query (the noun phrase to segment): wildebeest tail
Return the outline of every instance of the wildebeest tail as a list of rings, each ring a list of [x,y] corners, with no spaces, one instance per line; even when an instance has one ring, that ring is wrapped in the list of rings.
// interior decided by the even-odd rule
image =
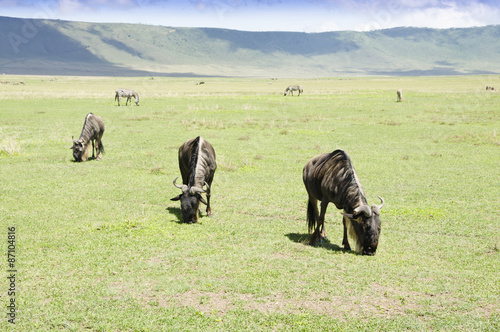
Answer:
[[[100,152],[103,154],[105,154],[105,150],[102,142],[102,139],[99,143]]]
[[[312,233],[314,230],[316,226],[316,220],[314,212],[314,208],[313,204],[309,198],[308,202],[307,215],[308,225],[308,229],[309,233]]]

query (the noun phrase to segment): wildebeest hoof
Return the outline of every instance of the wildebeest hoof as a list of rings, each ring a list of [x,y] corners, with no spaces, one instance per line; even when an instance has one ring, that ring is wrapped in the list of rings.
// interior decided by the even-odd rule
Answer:
[[[315,247],[322,244],[322,239],[317,239],[313,241],[311,241],[307,244],[314,247]]]

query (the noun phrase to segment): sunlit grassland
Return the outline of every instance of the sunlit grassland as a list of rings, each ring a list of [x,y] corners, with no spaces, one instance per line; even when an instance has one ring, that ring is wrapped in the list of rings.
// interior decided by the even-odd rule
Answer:
[[[448,331],[499,330],[499,291],[499,131],[500,95],[483,88],[498,85],[496,76],[467,77],[365,78],[290,80],[223,78],[188,78],[3,77],[12,81],[23,80],[27,85],[0,85],[0,159],[1,225],[6,237],[8,225],[17,228],[18,314],[16,327],[20,330],[58,329],[107,331],[210,330],[327,330],[443,330]],[[328,240],[319,247],[307,246],[306,193],[301,180],[302,168],[312,156],[339,148],[349,152],[370,204],[378,203],[377,194],[387,201],[382,213],[382,232],[376,257],[366,257],[342,250],[341,216],[332,204],[327,213]],[[179,192],[171,183],[179,175],[177,149],[186,140],[201,135],[216,149],[218,166],[212,188],[213,218],[202,216],[198,225],[181,224],[178,202],[169,201]],[[88,111],[101,116],[107,126],[103,138],[106,153],[101,161],[73,163],[70,149],[72,136],[78,137]],[[117,87],[132,88],[141,95],[141,106],[116,107],[114,92]],[[285,86],[299,83],[305,88],[302,97],[283,97]],[[7,305],[6,281],[0,293],[2,305]],[[396,90],[402,88],[404,101],[396,103]],[[6,318],[0,325],[7,328]]]

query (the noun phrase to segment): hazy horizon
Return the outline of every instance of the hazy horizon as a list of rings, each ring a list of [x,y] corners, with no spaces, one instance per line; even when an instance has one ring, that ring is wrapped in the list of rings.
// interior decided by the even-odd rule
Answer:
[[[59,19],[63,20],[106,23],[135,23],[166,26],[185,27],[221,28],[250,31],[292,31],[301,32],[352,31],[366,31],[399,27],[462,28],[500,24],[500,2],[489,0],[464,1],[460,0],[443,1],[439,0],[368,1],[364,0],[347,1],[343,0],[337,1],[322,0],[314,1],[268,1],[264,0],[242,1],[195,1],[121,0],[117,1],[103,0],[0,0],[1,16],[25,18]]]

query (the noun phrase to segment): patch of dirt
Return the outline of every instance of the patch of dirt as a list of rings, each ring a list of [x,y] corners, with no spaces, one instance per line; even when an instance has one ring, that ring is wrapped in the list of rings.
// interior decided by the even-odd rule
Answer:
[[[338,319],[366,318],[371,317],[389,318],[404,315],[426,316],[425,312],[445,312],[465,301],[450,293],[434,294],[410,291],[404,292],[393,287],[388,287],[375,283],[371,285],[371,292],[369,296],[365,294],[351,294],[344,296],[333,295],[326,292],[308,294],[308,298],[291,298],[285,294],[279,293],[266,296],[258,296],[254,294],[248,294],[224,292],[210,292],[193,289],[186,292],[169,296],[155,291],[153,285],[145,285],[147,289],[141,288],[140,292],[134,285],[118,282],[110,284],[115,294],[109,299],[135,298],[146,306],[155,307],[180,307],[193,308],[198,311],[207,314],[221,314],[240,309],[265,313],[273,313],[296,314],[307,312],[318,314],[325,314]],[[500,307],[494,304],[478,305],[474,309],[466,313],[488,318],[493,314],[499,311]]]
[[[328,315],[339,318],[375,316],[388,318],[392,316],[405,314],[406,307],[402,306],[400,300],[386,297],[376,297],[362,300],[357,297],[351,297],[331,296],[327,294],[313,294],[306,299],[292,299],[279,294],[269,296],[259,297],[253,294],[236,294],[221,292],[205,292],[197,290],[190,291],[167,298],[143,294],[143,301],[147,304],[155,303],[155,305],[168,307],[169,306],[191,307],[201,312],[209,314],[214,313],[223,314],[232,310],[241,309],[266,313],[290,313],[297,314],[305,311]]]

